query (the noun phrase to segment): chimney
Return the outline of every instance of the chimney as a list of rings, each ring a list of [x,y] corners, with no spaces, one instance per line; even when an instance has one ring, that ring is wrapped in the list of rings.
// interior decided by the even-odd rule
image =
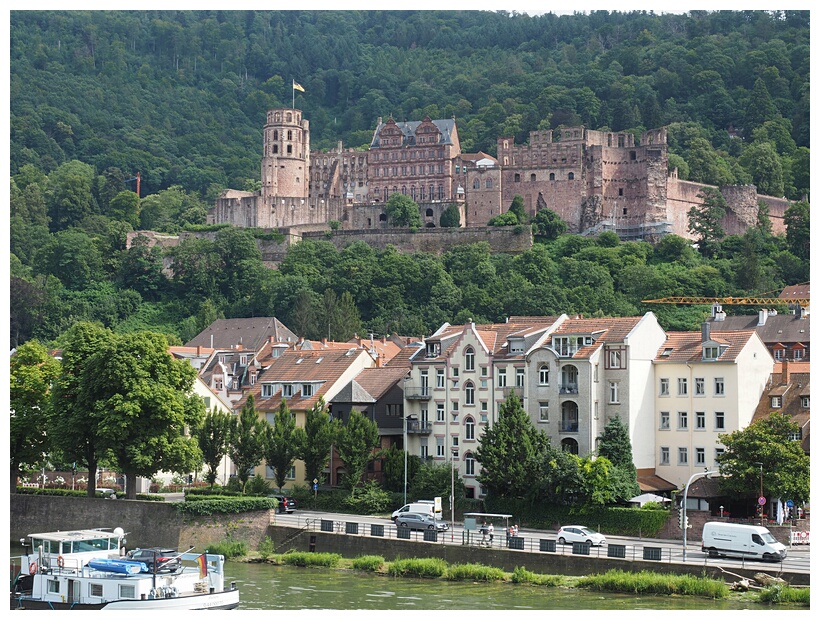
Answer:
[[[788,360],[784,359],[781,366],[782,367],[781,382],[782,385],[788,385],[790,381],[790,372]]]
[[[199,357],[203,356],[202,355],[202,346],[200,345],[198,345],[196,349],[196,355]]]
[[[758,326],[765,326],[768,315],[768,311],[765,309],[763,309],[758,311]]]
[[[710,323],[705,321],[702,324],[702,342],[706,342],[711,339],[710,328]]]
[[[712,306],[712,317],[716,320],[725,320],[725,314],[722,309],[722,306],[715,302]]]

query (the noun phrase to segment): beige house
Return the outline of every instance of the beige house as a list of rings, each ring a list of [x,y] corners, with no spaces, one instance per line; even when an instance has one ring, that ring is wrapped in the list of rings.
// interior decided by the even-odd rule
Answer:
[[[693,473],[716,469],[716,459],[724,450],[720,436],[749,426],[774,367],[774,360],[756,331],[712,332],[707,321],[701,333],[669,332],[654,360],[655,445],[657,452],[657,474],[683,488]]]

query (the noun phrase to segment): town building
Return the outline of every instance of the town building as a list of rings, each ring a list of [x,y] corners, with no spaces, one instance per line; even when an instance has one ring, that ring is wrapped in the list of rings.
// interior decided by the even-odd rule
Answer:
[[[781,314],[772,309],[761,309],[754,315],[726,316],[719,305],[714,305],[709,322],[713,333],[747,330],[754,330],[765,344],[775,361],[790,360],[795,362],[810,361],[810,315],[805,307],[796,306],[791,313]]]
[[[712,322],[703,322],[701,333],[683,332],[669,332],[654,358],[654,418],[642,421],[655,429],[656,474],[682,488],[693,473],[717,468],[717,457],[725,451],[719,436],[742,429],[749,425],[769,380],[775,362],[756,331],[711,332]]]

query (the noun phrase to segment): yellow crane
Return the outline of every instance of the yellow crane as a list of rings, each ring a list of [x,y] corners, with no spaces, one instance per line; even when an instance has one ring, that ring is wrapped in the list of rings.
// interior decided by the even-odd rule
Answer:
[[[778,297],[768,296],[765,294],[761,296],[741,296],[737,297],[731,296],[719,297],[697,296],[673,296],[656,299],[652,299],[642,300],[643,303],[683,304],[698,305],[712,304],[731,305],[750,305],[761,306],[784,305],[797,304],[804,308],[810,306],[810,300],[808,297],[802,298],[789,298],[785,299]]]

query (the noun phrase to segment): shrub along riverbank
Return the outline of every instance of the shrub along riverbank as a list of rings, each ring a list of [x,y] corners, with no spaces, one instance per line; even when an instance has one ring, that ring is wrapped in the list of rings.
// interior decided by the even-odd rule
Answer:
[[[691,596],[712,599],[735,597],[759,604],[771,604],[810,607],[810,588],[796,588],[780,585],[753,592],[734,592],[724,582],[706,577],[662,574],[647,571],[631,572],[616,570],[580,577],[538,574],[519,566],[511,574],[498,568],[475,563],[451,564],[441,558],[404,558],[389,562],[379,555],[364,555],[353,559],[343,558],[340,554],[299,552],[275,554],[270,538],[265,538],[257,552],[250,553],[245,546],[231,543],[209,547],[209,553],[219,553],[238,561],[269,563],[273,565],[287,565],[361,571],[384,576],[441,579],[453,581],[504,582],[534,586],[576,588],[603,592]]]

